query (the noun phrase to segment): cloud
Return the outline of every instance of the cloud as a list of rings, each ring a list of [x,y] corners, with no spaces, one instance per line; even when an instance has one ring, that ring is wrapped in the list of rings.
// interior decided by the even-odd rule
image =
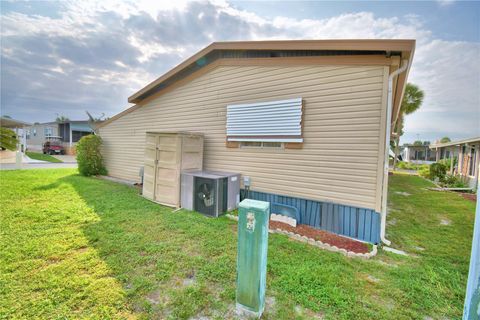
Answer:
[[[36,14],[23,10],[20,4],[3,13],[1,21],[2,50],[1,55],[2,70],[1,113],[31,121],[47,121],[53,119],[56,113],[64,114],[71,118],[85,118],[84,110],[112,115],[126,108],[128,96],[213,41],[231,40],[364,38],[402,38],[417,39],[417,49],[409,80],[424,89],[426,96],[420,111],[406,118],[406,142],[419,133],[424,138],[450,134],[453,138],[479,134],[479,129],[480,43],[448,41],[434,38],[431,31],[425,28],[421,17],[413,14],[389,18],[379,17],[370,12],[354,12],[322,19],[299,19],[289,16],[266,18],[255,13],[239,9],[223,1],[208,2],[162,1],[57,2],[51,14]],[[465,123],[459,131],[459,123]],[[40,2],[31,6],[41,6]],[[36,10],[43,13],[47,10]]]
[[[455,2],[457,1],[455,0],[436,0],[436,1],[439,5],[439,6],[443,7],[447,7],[451,5]]]
[[[453,41],[445,41],[436,39],[425,43],[417,49],[414,65],[409,81],[419,84],[425,93],[425,99],[420,111],[406,117],[405,132],[405,141],[410,141],[418,134],[421,139],[434,140],[445,135],[456,138],[480,136],[480,43]]]

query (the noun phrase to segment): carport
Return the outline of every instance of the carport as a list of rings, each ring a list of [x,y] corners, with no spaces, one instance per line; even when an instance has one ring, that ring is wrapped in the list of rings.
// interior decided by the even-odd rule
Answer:
[[[17,143],[17,147],[15,153],[10,152],[6,150],[7,151],[1,151],[2,155],[0,159],[2,163],[10,161],[16,163],[18,168],[21,166],[23,154],[23,150],[26,150],[26,142],[25,127],[31,126],[31,124],[23,121],[14,119],[7,117],[0,117],[0,127],[5,128],[12,129],[15,133],[19,139],[19,143]]]

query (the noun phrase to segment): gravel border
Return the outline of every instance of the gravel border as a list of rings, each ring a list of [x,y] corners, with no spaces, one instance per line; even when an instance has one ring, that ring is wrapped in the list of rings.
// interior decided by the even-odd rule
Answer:
[[[312,245],[325,250],[333,252],[337,252],[342,254],[348,257],[354,257],[366,259],[370,259],[378,253],[377,245],[373,245],[373,250],[367,253],[357,253],[333,246],[327,243],[324,243],[320,241],[297,234],[279,229],[269,229],[269,232],[272,233],[287,235],[289,238]],[[227,217],[232,220],[238,221],[238,217],[230,214],[226,214]]]

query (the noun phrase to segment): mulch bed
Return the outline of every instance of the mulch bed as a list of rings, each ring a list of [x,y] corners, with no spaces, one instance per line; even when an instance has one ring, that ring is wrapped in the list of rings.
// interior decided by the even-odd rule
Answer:
[[[461,193],[461,196],[466,199],[471,201],[476,202],[477,198],[476,194],[468,193]]]
[[[286,231],[295,233],[327,244],[341,248],[357,253],[368,253],[369,251],[367,244],[344,237],[325,231],[316,229],[306,225],[298,224],[297,227],[293,227],[287,224],[281,222],[275,221],[269,221],[270,229],[280,229]]]

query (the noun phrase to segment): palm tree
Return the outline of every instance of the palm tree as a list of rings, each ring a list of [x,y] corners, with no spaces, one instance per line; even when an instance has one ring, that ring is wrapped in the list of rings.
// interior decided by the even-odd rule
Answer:
[[[58,123],[64,123],[69,121],[69,118],[65,117],[67,116],[61,115],[61,116],[57,114],[57,117],[55,121]]]
[[[418,110],[423,102],[424,96],[424,92],[417,86],[413,84],[409,83],[406,86],[405,93],[402,102],[398,119],[395,128],[394,132],[396,133],[394,140],[394,144],[395,148],[394,151],[395,155],[393,165],[393,169],[395,169],[397,159],[399,151],[399,142],[400,138],[403,134],[404,118],[405,115],[411,114]]]

